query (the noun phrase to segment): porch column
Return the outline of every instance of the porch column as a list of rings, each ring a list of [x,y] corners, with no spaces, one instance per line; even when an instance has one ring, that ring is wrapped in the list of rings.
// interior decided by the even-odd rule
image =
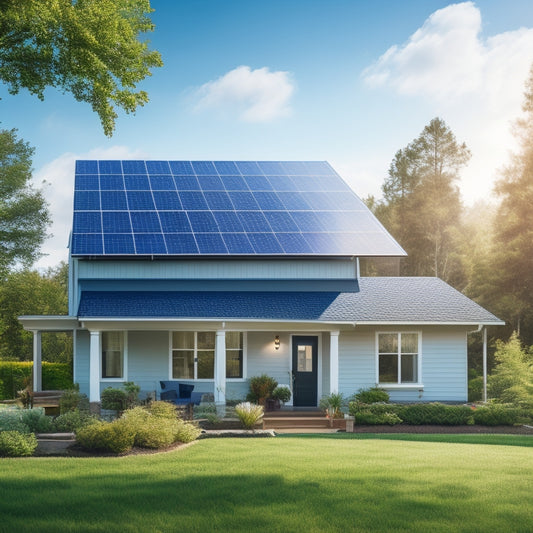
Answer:
[[[33,391],[36,392],[42,391],[42,350],[41,335],[41,331],[33,331]]]
[[[225,331],[216,331],[215,352],[214,384],[214,393],[215,403],[218,405],[225,405],[226,399],[226,352]]]
[[[487,402],[487,329],[485,326],[483,329],[483,394],[482,396],[483,402]]]
[[[330,334],[330,394],[338,393],[339,389],[339,331],[331,331]]]
[[[89,369],[89,400],[91,403],[100,401],[100,331],[90,331],[90,346]]]

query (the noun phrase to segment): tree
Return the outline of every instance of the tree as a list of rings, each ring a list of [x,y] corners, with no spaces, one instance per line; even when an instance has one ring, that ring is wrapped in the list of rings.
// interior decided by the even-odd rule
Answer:
[[[151,74],[150,68],[163,65],[158,51],[150,51],[146,42],[139,40],[139,35],[154,30],[149,15],[152,11],[149,0],[30,0],[1,0],[0,5],[0,80],[6,84],[10,93],[15,94],[24,88],[42,100],[46,87],[53,87],[72,94],[77,101],[87,102],[99,116],[106,136],[112,134],[117,116],[114,105],[129,113],[149,101],[146,91],[135,91],[136,84]]]
[[[11,130],[0,130],[0,276],[4,275],[8,269],[19,263],[26,266],[31,265],[39,256],[39,248],[46,235],[46,229],[50,221],[47,204],[40,190],[35,190],[31,183],[31,160],[34,150],[29,144],[17,138],[15,129]]]
[[[511,162],[503,171],[501,179],[497,182],[495,190],[501,200],[498,210],[494,230],[493,266],[495,274],[492,290],[499,294],[499,305],[503,318],[510,322],[519,335],[526,344],[533,344],[533,211],[531,207],[533,203],[533,64],[526,85],[525,100],[523,106],[525,117],[518,121],[516,133],[520,142],[520,149]]]
[[[465,145],[457,142],[453,133],[441,118],[435,118],[427,125],[419,136],[405,148],[397,152],[390,166],[388,177],[383,184],[384,202],[376,208],[377,214],[409,255],[402,263],[401,271],[402,275],[435,275],[458,285],[460,274],[459,262],[455,248],[455,241],[458,233],[462,210],[459,192],[456,182],[459,177],[459,171],[469,160],[470,152]]]

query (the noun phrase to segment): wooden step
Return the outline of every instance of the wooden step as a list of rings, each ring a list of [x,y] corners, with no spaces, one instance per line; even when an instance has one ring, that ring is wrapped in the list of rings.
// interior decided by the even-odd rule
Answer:
[[[263,419],[263,429],[275,429],[298,428],[332,428],[345,429],[345,421],[341,419],[331,421],[331,420],[323,416],[295,416],[287,417],[289,416],[274,417],[270,416]]]

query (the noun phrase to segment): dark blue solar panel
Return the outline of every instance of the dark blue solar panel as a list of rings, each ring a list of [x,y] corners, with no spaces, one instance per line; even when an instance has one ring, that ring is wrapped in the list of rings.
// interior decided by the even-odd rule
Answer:
[[[105,211],[124,210],[128,210],[128,205],[126,197],[126,193],[123,191],[107,191],[101,190],[101,208]]]
[[[169,190],[176,191],[174,179],[170,175],[166,176],[162,175],[150,175],[149,179],[152,190]]]
[[[198,247],[201,254],[227,254],[228,251],[222,238],[220,234],[216,233],[196,233],[195,236]]]
[[[159,214],[162,228],[164,234],[171,233],[188,233],[192,232],[192,231],[187,215],[184,211],[160,211]]]
[[[246,234],[242,233],[222,233],[222,237],[230,254],[254,254],[255,251],[248,238]]]
[[[124,190],[124,179],[122,175],[101,175],[100,178],[100,189],[103,190],[120,190],[120,191]]]
[[[283,250],[280,245],[278,241],[273,233],[249,233],[248,236],[251,243],[254,249],[257,254],[276,254],[283,253]]]
[[[152,193],[147,191],[128,191],[127,194],[128,205],[130,210],[140,210],[144,211],[151,210],[155,210],[155,207],[152,196]]]
[[[147,176],[143,175],[124,175],[124,182],[126,190],[138,190],[143,191],[150,190],[150,184]]]
[[[219,175],[223,176],[230,175],[236,175],[240,173],[236,165],[233,161],[214,161],[215,168]]]
[[[215,219],[212,213],[208,211],[193,211],[187,213],[193,232],[197,233],[198,232],[214,232],[218,233],[219,229]]]
[[[109,212],[103,211],[103,230],[104,234],[111,233],[131,233],[132,229],[130,218],[130,213],[127,211],[119,211]]]
[[[153,211],[149,212],[131,212],[131,220],[134,233],[156,233],[161,232],[161,226],[159,221],[159,217],[157,213]]]
[[[217,211],[213,213],[216,220],[218,226],[221,232],[236,233],[244,232],[244,229],[236,212],[232,211]]]
[[[77,160],[75,166],[75,174],[98,174],[98,161],[92,161]]]
[[[216,175],[217,173],[216,169],[212,161],[192,161],[191,163],[193,167],[194,171],[196,175]]]
[[[134,235],[135,246],[137,254],[158,255],[165,255],[167,252],[164,238],[162,234],[139,233]]]
[[[123,172],[121,161],[113,160],[109,160],[105,161],[101,159],[98,163],[99,169],[99,174],[122,174]]]
[[[135,249],[133,235],[129,234],[111,233],[106,233],[104,236],[104,244],[105,254],[127,255],[131,255],[135,254]]]
[[[226,192],[219,192],[207,191],[209,192],[204,192],[204,196],[210,209],[215,211],[216,210],[233,210],[233,205],[230,198]]]
[[[189,233],[167,233],[165,237],[168,253],[177,255],[188,254],[195,255],[199,253],[198,247],[195,239],[193,235]]]
[[[74,210],[85,210],[83,211],[92,210],[100,210],[100,193],[97,191],[76,191],[74,199]]]
[[[99,190],[99,179],[98,175],[80,174],[75,176],[75,190]]]
[[[183,209],[188,210],[209,210],[209,209],[202,193],[194,191],[184,191],[179,193],[179,196],[183,205]]]
[[[402,251],[361,201],[326,162],[272,161],[248,162],[236,161],[108,161],[76,161],[72,254],[77,255],[210,255],[376,255],[403,255]]]
[[[171,174],[171,169],[168,161],[146,161],[146,167],[149,174]]]
[[[85,211],[77,212],[74,213],[73,233],[102,233],[102,223],[101,216],[100,212],[94,211],[85,212]]]
[[[153,196],[157,211],[158,210],[182,210],[182,205],[177,192],[175,191],[154,191]]]
[[[145,161],[123,160],[122,162],[123,172],[126,174],[146,174],[146,168]]]

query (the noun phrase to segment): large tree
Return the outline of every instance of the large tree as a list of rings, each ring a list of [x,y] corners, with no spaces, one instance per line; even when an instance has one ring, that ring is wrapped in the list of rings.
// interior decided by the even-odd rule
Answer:
[[[46,235],[46,229],[50,221],[47,205],[41,191],[34,188],[31,182],[31,173],[32,157],[34,150],[29,144],[17,138],[16,130],[0,130],[0,278],[11,268],[18,265],[29,266],[39,257],[39,248]]]
[[[494,273],[492,290],[499,294],[499,313],[518,331],[525,344],[533,344],[533,168],[533,64],[526,85],[525,100],[523,105],[524,117],[518,121],[516,130],[520,143],[520,149],[511,162],[503,171],[501,179],[497,182],[496,191],[501,200],[497,214],[494,229],[494,238],[493,263]]]
[[[54,87],[72,94],[76,100],[88,103],[99,116],[106,135],[112,135],[117,115],[114,105],[130,113],[148,101],[147,92],[135,90],[138,82],[151,75],[150,68],[162,65],[160,53],[149,50],[147,42],[139,40],[140,35],[153,30],[153,25],[149,16],[152,11],[149,0],[0,0],[0,80],[6,84],[10,93],[15,94],[24,88],[43,100],[46,87]]]
[[[465,144],[458,143],[453,133],[442,119],[434,118],[423,130],[420,135],[405,148],[397,152],[391,164],[388,176],[383,185],[384,200],[376,211],[393,235],[408,253],[408,257],[402,261],[401,273],[405,275],[431,275],[438,276],[455,284],[459,284],[460,270],[455,245],[462,208],[457,182],[460,170],[470,158],[470,153]]]

